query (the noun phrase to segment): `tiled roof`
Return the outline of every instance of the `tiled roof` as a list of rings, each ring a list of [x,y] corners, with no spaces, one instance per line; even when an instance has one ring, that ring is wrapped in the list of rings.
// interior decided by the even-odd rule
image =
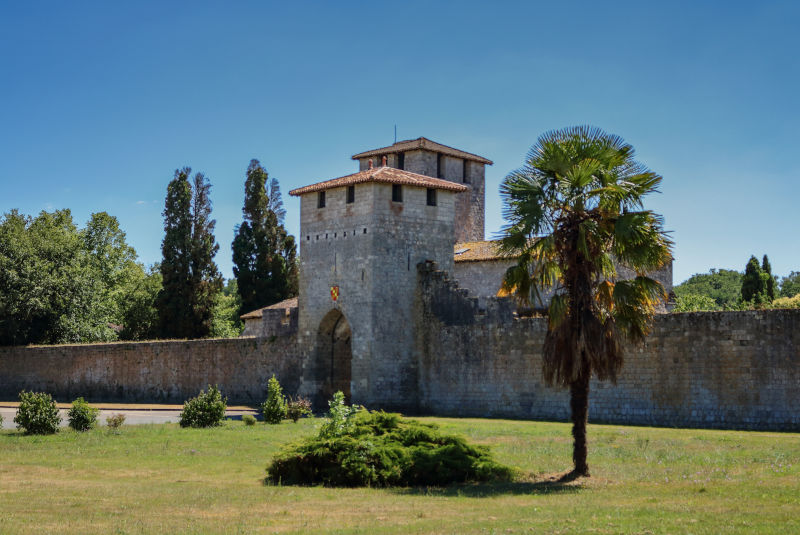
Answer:
[[[514,256],[502,256],[497,249],[498,241],[475,241],[469,242],[456,243],[454,246],[454,262],[471,262],[501,260],[509,260],[515,258]]]
[[[352,159],[356,160],[373,156],[403,152],[418,149],[424,149],[440,153],[459,158],[470,160],[489,165],[493,165],[492,161],[480,156],[437,143],[426,138],[421,137],[413,140],[405,140],[397,142],[389,146],[360,153],[352,156]]]
[[[262,318],[262,310],[281,309],[285,309],[296,308],[298,305],[298,301],[297,297],[293,297],[272,305],[255,310],[240,316],[241,319],[253,319]]]
[[[433,188],[457,192],[467,191],[467,187],[460,184],[389,167],[377,167],[353,174],[333,179],[289,191],[289,195],[298,196],[308,193],[339,187],[369,182],[376,182],[406,185],[424,188]]]

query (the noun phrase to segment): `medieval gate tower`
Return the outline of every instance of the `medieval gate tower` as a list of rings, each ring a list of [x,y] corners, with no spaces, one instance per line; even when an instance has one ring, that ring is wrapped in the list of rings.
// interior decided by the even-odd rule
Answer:
[[[417,387],[414,322],[418,262],[433,261],[447,271],[453,273],[453,244],[457,241],[484,240],[484,167],[492,161],[421,138],[354,155],[360,163],[360,172],[289,191],[301,199],[298,345],[309,349],[303,363],[301,394],[311,397],[318,404],[340,389],[355,403],[414,411]]]

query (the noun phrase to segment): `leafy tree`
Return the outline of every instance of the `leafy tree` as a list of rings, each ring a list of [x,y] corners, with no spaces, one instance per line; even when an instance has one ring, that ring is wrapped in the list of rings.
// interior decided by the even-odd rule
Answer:
[[[780,297],[793,297],[800,294],[800,271],[793,271],[787,276],[782,278],[780,288]]]
[[[116,218],[104,212],[94,213],[83,229],[76,228],[69,210],[59,210],[51,213],[41,212],[35,219],[13,210],[0,220],[0,344],[54,343],[106,341],[117,339],[116,327],[123,323],[133,290],[144,275],[143,267],[136,262],[136,253],[127,243]]]
[[[69,210],[58,210],[51,213],[42,211],[35,219],[13,210],[0,219],[0,345],[11,345],[35,343],[63,343],[114,339],[116,333],[108,327],[108,313],[98,300],[103,285],[93,272],[88,255]]]
[[[766,275],[755,256],[751,256],[746,266],[744,275],[742,279],[741,294],[743,301],[759,305],[770,301],[767,296],[767,279],[771,277]]]
[[[775,277],[772,275],[771,268],[767,255],[765,254],[762,260],[762,264],[761,268],[763,273],[766,278],[766,282],[765,295],[768,301],[771,302],[774,300],[776,295],[775,290]]]
[[[241,333],[244,327],[240,315],[241,301],[238,293],[236,279],[229,279],[226,285],[223,289],[217,296],[213,312],[211,336],[217,338],[231,338],[238,337]]]
[[[524,167],[507,175],[501,186],[505,216],[509,223],[503,230],[501,250],[518,258],[517,264],[508,270],[504,279],[504,289],[512,292],[525,304],[538,300],[543,289],[556,287],[548,311],[548,328],[543,349],[543,377],[548,384],[569,388],[574,440],[572,477],[588,476],[586,432],[590,378],[615,381],[623,362],[621,339],[642,340],[649,331],[656,306],[666,295],[660,283],[644,275],[671,260],[671,242],[665,234],[661,216],[643,208],[643,198],[657,188],[663,178],[634,160],[634,148],[620,138],[592,127],[574,127],[548,132],[541,136],[530,150]],[[613,257],[621,264],[635,271],[637,275],[633,280],[617,280]]]
[[[679,299],[691,295],[704,296],[713,299],[719,310],[736,309],[740,308],[738,304],[741,300],[742,273],[733,270],[721,269],[712,269],[707,273],[694,275],[682,283],[674,287],[673,290]]]
[[[174,178],[168,186],[164,212],[165,237],[162,243],[162,261],[160,268],[162,279],[162,288],[156,301],[159,319],[159,332],[162,337],[175,338],[198,338],[210,335],[212,314],[215,298],[222,285],[222,280],[213,258],[218,249],[213,233],[215,221],[210,219],[211,203],[209,196],[210,185],[202,173],[197,173],[193,179],[194,186],[189,182],[190,168],[176,170]]]
[[[271,179],[267,190],[268,174],[256,159],[250,161],[246,175],[243,213],[244,221],[235,230],[235,237],[232,244],[234,272],[241,301],[240,314],[276,303],[297,294],[296,247],[294,237],[288,234],[283,224],[285,214],[277,180]]]
[[[126,296],[122,314],[122,329],[118,336],[124,340],[143,340],[157,338],[159,333],[158,328],[159,317],[156,307],[156,301],[162,288],[162,277],[159,265],[154,265],[147,271],[142,271],[140,275],[133,280]]]
[[[770,308],[781,309],[800,309],[800,293],[799,293],[792,297],[782,297],[778,298],[771,303]]]
[[[721,310],[721,307],[710,297],[704,295],[692,294],[686,294],[677,297],[675,306],[672,312],[714,311]]]

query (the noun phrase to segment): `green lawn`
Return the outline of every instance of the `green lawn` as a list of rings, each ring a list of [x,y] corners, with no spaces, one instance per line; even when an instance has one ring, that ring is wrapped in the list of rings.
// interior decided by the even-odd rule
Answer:
[[[455,486],[445,488],[347,489],[265,486],[263,480],[268,459],[282,444],[314,432],[320,420],[247,427],[237,420],[212,430],[182,429],[172,424],[123,427],[117,436],[103,428],[82,435],[66,429],[50,437],[23,436],[11,431],[0,432],[0,530],[1,534],[26,533],[268,533],[303,532],[370,533],[800,533],[800,434],[690,430],[589,425],[590,465],[594,477],[571,484],[558,484],[553,477],[570,469],[571,444],[568,424],[495,420],[424,418],[493,448],[498,460],[521,469],[520,479],[512,484]]]

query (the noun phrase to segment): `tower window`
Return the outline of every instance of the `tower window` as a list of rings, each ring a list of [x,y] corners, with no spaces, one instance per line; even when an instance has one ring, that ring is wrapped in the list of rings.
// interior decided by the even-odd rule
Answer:
[[[393,184],[392,187],[392,201],[395,202],[403,202],[402,190],[402,186],[398,184]]]
[[[317,201],[318,208],[324,208],[326,204],[326,193],[325,191],[321,191],[319,192],[318,193],[318,203]]]
[[[355,187],[356,186],[352,185],[347,187],[347,194],[346,203],[351,204],[349,203],[354,203],[355,197]]]
[[[396,168],[403,170],[405,169],[404,164],[405,158],[405,154],[403,153],[399,153],[398,156],[398,167]]]
[[[467,173],[467,161],[463,159],[462,168],[462,182],[465,183],[469,183],[469,179]]]
[[[437,155],[437,177],[440,178],[444,178],[443,174],[444,170],[443,161],[443,156],[440,152]]]
[[[427,188],[427,205],[430,206],[436,206],[437,204],[437,190],[434,188]]]

